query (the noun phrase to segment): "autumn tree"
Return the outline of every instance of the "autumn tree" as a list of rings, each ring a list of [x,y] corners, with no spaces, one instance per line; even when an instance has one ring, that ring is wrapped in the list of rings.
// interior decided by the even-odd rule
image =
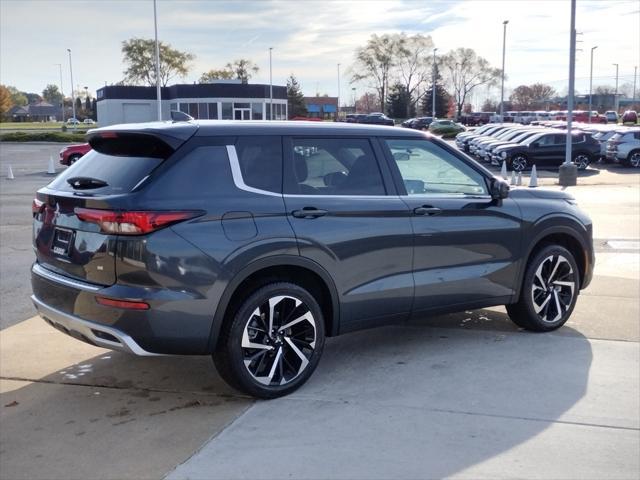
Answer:
[[[199,84],[210,83],[215,80],[227,80],[235,78],[235,74],[232,70],[226,69],[211,69],[200,76],[199,80]]]
[[[141,84],[152,86],[156,85],[155,41],[151,39],[134,38],[122,42],[122,50],[124,63],[127,67],[124,72],[125,82],[136,85]],[[160,63],[159,68],[161,85],[166,86],[170,80],[177,76],[182,77],[186,76],[190,70],[189,62],[195,58],[194,54],[180,51],[163,42],[159,42]]]
[[[556,94],[555,89],[551,86],[539,83],[531,85],[521,85],[515,88],[509,98],[515,109],[528,110],[540,108],[546,103],[550,101]]]
[[[0,85],[0,116],[4,117],[8,112],[14,105],[11,93],[8,88],[4,85]]]
[[[24,106],[28,104],[28,99],[25,93],[20,91],[14,86],[8,86],[6,87],[9,92],[11,96],[12,101],[15,106]]]
[[[304,99],[304,95],[298,82],[294,75],[292,73],[287,80],[287,88],[288,110],[289,118],[291,118],[308,115],[307,108]]]
[[[254,74],[255,74],[259,71],[259,67],[250,60],[246,59],[238,59],[231,62],[226,65],[226,69],[232,72],[235,76],[235,78],[241,80],[243,84],[247,84]]]
[[[477,55],[473,49],[463,48],[459,48],[451,51],[440,60],[446,73],[452,90],[452,94],[456,107],[456,116],[460,115],[465,104],[468,103],[468,98],[475,88],[482,85],[496,85],[501,77],[501,70],[492,67],[487,60]]]
[[[370,87],[374,88],[378,95],[380,111],[384,112],[386,104],[388,86],[392,69],[397,64],[399,47],[398,36],[387,34],[379,36],[375,34],[370,37],[365,46],[357,49],[355,56],[355,61],[351,69],[351,82],[353,83],[364,80],[370,81]]]
[[[356,102],[355,108],[357,113],[370,113],[376,110],[380,105],[380,101],[377,93],[371,92],[367,92],[360,97]]]

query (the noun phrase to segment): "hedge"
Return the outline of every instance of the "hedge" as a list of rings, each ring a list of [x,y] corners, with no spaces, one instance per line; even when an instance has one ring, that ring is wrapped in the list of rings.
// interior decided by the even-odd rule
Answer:
[[[58,142],[62,143],[85,142],[85,134],[81,133],[68,133],[44,131],[42,132],[16,132],[0,133],[0,142]]]

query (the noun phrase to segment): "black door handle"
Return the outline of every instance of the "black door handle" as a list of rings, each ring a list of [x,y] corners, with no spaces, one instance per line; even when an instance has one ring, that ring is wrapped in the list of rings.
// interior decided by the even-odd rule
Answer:
[[[442,213],[442,210],[439,208],[425,205],[425,206],[418,207],[414,209],[414,214],[418,215],[422,215],[433,216]]]
[[[327,210],[318,209],[314,207],[305,207],[300,210],[294,210],[291,215],[296,218],[316,218],[320,217],[325,216],[329,213]]]

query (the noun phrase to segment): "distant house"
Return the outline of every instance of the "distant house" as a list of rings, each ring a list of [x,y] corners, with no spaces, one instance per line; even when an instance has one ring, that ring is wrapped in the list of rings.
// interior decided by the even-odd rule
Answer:
[[[314,118],[331,119],[336,119],[338,112],[338,97],[319,96],[314,97],[305,97],[303,99],[307,109],[308,117]]]
[[[61,107],[52,105],[44,101],[24,106],[15,106],[10,109],[7,115],[12,122],[41,122],[62,120],[62,112]]]

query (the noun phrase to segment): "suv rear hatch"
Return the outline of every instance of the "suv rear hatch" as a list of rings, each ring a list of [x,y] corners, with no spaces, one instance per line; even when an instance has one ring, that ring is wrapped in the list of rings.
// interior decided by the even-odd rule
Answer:
[[[168,125],[155,128],[151,124],[140,126],[108,127],[91,131],[88,135],[92,150],[53,180],[50,184],[38,191],[33,202],[33,241],[37,263],[44,268],[65,276],[105,286],[116,282],[115,256],[119,231],[123,224],[120,212],[132,193],[142,186],[156,168],[196,132],[197,126],[193,124],[185,124],[168,129]]]

